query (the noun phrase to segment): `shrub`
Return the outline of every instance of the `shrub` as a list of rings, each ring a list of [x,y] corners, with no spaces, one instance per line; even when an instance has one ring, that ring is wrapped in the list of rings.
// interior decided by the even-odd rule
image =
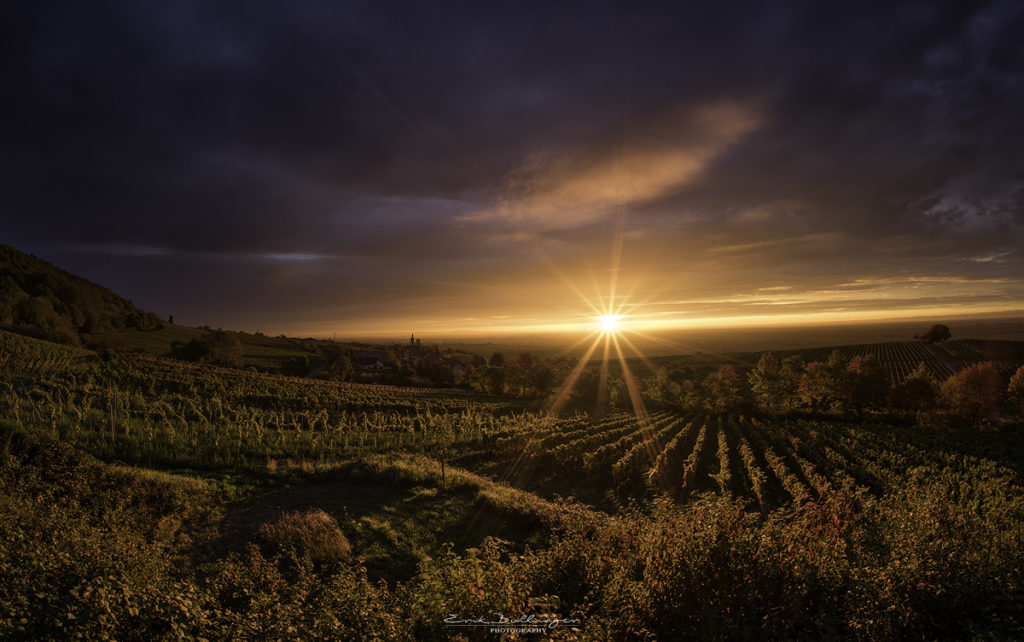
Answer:
[[[313,561],[318,562],[347,561],[351,559],[351,546],[335,519],[319,508],[285,513],[276,520],[262,524],[258,530],[260,538],[271,547],[280,550],[294,549],[300,552],[307,552]]]

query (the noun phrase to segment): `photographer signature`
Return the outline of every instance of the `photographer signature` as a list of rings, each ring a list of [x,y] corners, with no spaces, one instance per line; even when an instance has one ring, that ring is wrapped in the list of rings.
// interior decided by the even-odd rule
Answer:
[[[456,614],[450,614],[443,621],[446,626],[477,627],[528,627],[532,628],[543,627],[550,629],[564,627],[577,628],[582,621],[578,618],[539,618],[534,614],[521,616],[517,618],[509,618],[500,613],[494,613],[494,619],[490,619],[483,616],[472,618],[464,618]]]

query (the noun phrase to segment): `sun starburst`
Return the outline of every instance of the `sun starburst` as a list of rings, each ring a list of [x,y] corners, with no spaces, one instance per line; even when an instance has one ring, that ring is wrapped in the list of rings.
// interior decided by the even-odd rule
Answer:
[[[598,317],[598,323],[603,332],[608,333],[614,333],[619,330],[620,326],[621,315],[603,315]]]
[[[610,385],[619,384],[634,412],[646,452],[652,463],[658,455],[651,421],[642,398],[639,380],[630,363],[634,359],[633,366],[641,364],[653,375],[657,375],[658,369],[626,335],[632,335],[648,341],[669,345],[669,342],[641,331],[643,324],[642,306],[651,298],[639,300],[635,297],[638,282],[627,292],[619,291],[619,273],[621,268],[624,216],[619,219],[613,239],[612,257],[609,282],[604,287],[595,280],[595,294],[588,297],[579,286],[538,244],[534,246],[539,256],[570,291],[577,295],[589,314],[580,314],[577,318],[581,321],[589,319],[589,332],[565,352],[567,353],[590,344],[555,391],[548,404],[546,420],[538,422],[538,436],[511,461],[501,479],[513,481],[529,472],[530,454],[540,441],[540,431],[559,415],[588,366],[597,365],[597,387],[593,410],[603,414],[609,403]],[[614,372],[611,365],[618,361],[618,373]],[[628,359],[625,350],[630,350],[634,355]],[[685,348],[674,347],[683,352]]]

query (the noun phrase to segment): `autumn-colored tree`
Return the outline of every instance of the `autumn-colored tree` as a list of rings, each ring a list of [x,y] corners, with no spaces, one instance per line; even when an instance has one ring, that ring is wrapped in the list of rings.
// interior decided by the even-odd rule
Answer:
[[[812,409],[818,411],[840,409],[843,398],[841,392],[846,369],[846,364],[836,350],[829,358],[828,362],[814,362],[807,364],[801,377],[798,390],[801,401]]]
[[[1014,411],[1019,416],[1024,417],[1024,365],[1022,365],[1011,378],[1007,391],[1008,397]]]
[[[529,384],[529,372],[530,362],[520,359],[514,359],[505,362],[504,366],[505,378],[505,387],[510,394],[522,396],[526,395]]]
[[[1002,378],[991,362],[983,362],[965,368],[957,374],[952,376],[943,383],[941,389],[941,396],[945,406],[954,415],[972,424],[976,424],[996,411],[1003,388]]]

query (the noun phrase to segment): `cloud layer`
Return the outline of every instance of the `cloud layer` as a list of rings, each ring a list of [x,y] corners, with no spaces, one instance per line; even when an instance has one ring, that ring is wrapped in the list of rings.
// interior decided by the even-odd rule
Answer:
[[[573,289],[606,304],[614,265],[618,299],[629,293],[638,313],[667,322],[778,315],[902,315],[917,310],[1021,310],[1024,268],[1024,118],[1023,7],[1012,1],[964,5],[867,3],[837,7],[797,2],[668,7],[591,3],[245,3],[195,2],[13,3],[0,40],[7,120],[0,145],[5,241],[120,291],[142,306],[187,322],[271,331],[350,332],[425,327],[449,333],[557,323],[590,314]]]

